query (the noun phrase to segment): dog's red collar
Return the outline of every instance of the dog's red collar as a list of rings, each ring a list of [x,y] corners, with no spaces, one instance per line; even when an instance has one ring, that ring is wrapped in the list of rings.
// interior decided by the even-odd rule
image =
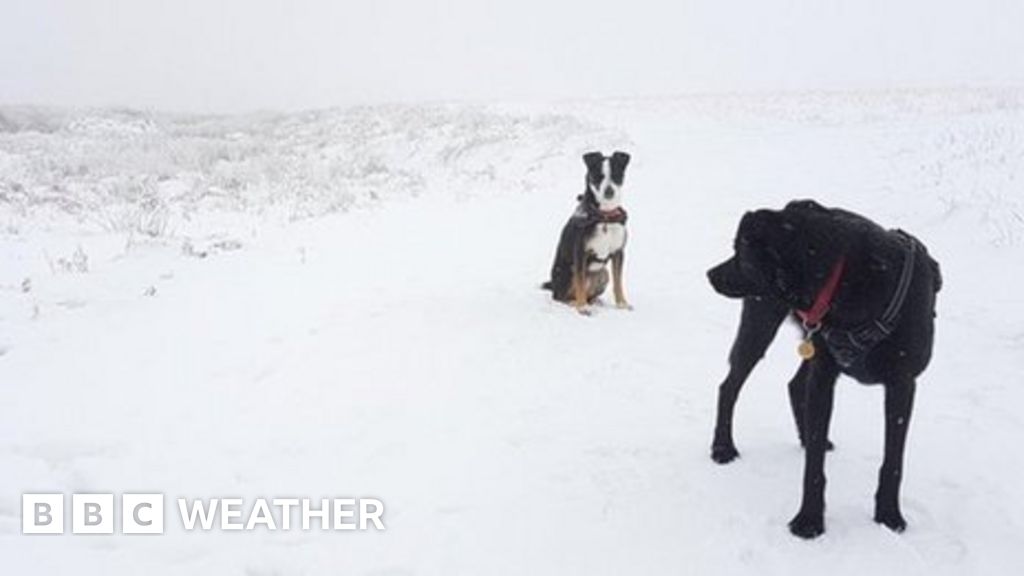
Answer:
[[[626,211],[621,207],[619,207],[609,211],[599,210],[599,218],[602,223],[625,223],[627,216]]]
[[[845,256],[841,256],[834,265],[831,272],[824,285],[817,295],[810,309],[805,311],[797,309],[796,313],[803,323],[805,327],[811,328],[819,326],[822,320],[829,310],[834,296],[837,289],[845,267]]]

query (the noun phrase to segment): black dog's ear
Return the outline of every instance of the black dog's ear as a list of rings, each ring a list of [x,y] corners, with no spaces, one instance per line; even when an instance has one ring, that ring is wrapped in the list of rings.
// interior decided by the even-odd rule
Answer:
[[[738,241],[755,242],[763,242],[765,236],[776,216],[775,213],[769,210],[762,209],[760,210],[746,212],[741,219],[736,236]]]
[[[588,169],[588,172],[597,173],[601,173],[601,166],[604,160],[604,156],[601,152],[596,151],[590,152],[583,155],[583,160]]]
[[[623,179],[625,170],[630,160],[630,155],[624,152],[618,151],[613,153],[610,159],[611,177],[612,181],[621,184]]]
[[[800,211],[817,212],[821,213],[829,211],[826,208],[817,202],[811,199],[801,199],[799,200],[792,200],[785,206],[784,210],[791,211],[795,210]]]

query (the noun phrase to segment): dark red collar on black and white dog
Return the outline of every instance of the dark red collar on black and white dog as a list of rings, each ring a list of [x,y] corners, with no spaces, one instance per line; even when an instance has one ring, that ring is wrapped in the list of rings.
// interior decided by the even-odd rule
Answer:
[[[621,206],[612,210],[607,211],[601,210],[599,212],[599,222],[604,223],[612,223],[625,224],[627,219],[627,213]]]

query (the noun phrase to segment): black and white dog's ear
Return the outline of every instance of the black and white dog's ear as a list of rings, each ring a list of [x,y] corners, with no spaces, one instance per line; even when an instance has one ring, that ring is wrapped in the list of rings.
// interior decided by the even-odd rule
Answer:
[[[615,151],[611,157],[610,163],[613,170],[618,169],[625,170],[631,158],[630,154],[620,151]]]
[[[583,155],[583,160],[588,168],[588,172],[599,173],[601,172],[601,167],[604,160],[604,155],[598,151],[593,151]]]
[[[610,159],[611,178],[614,182],[622,184],[621,183],[623,179],[625,170],[631,158],[629,154],[619,151],[613,153]]]

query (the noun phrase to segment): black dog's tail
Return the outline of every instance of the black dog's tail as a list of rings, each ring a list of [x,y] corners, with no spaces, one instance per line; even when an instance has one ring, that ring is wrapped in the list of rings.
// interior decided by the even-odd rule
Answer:
[[[553,289],[553,284],[551,280],[549,280],[540,285],[540,289],[552,291]]]
[[[928,252],[927,247],[915,238],[914,241],[922,248],[925,255],[932,274],[933,291],[936,293],[940,292],[943,285],[943,279],[940,265]]]
[[[929,262],[931,266],[933,273],[933,287],[935,292],[937,293],[941,290],[943,283],[943,278],[941,273],[941,269],[939,263],[935,260],[929,257]]]
[[[899,231],[911,240],[923,252],[930,270],[933,287],[933,291],[936,293],[940,292],[943,285],[943,279],[939,263],[930,255],[926,246],[917,238],[903,231]]]

